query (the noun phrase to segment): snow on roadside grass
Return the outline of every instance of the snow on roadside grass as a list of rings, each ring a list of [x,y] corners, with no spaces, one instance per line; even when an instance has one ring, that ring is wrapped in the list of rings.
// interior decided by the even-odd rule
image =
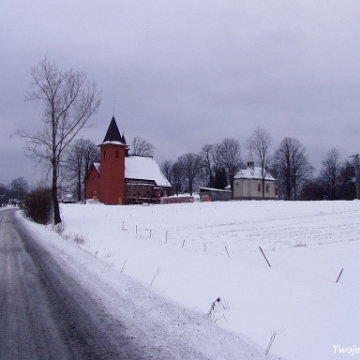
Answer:
[[[360,346],[357,330],[360,326],[360,315],[356,308],[360,293],[360,202],[324,202],[238,201],[228,202],[183,204],[146,206],[107,206],[99,204],[75,205],[62,205],[66,233],[81,236],[86,242],[80,246],[97,257],[101,258],[116,269],[145,284],[160,294],[164,294],[187,308],[205,314],[210,310],[212,302],[220,296],[221,301],[212,319],[219,325],[238,334],[245,334],[265,349],[274,330],[286,329],[275,339],[270,352],[292,359],[328,359],[334,355],[334,345],[346,347]],[[261,245],[271,265],[267,265],[259,250]],[[339,282],[335,283],[342,267],[344,271]]]
[[[55,232],[51,230],[51,226],[46,227],[27,221],[30,230],[36,240],[41,242],[45,249],[64,272],[89,293],[89,299],[97,305],[100,313],[106,316],[107,334],[110,338],[115,339],[119,337],[119,332],[135,342],[137,347],[146,350],[146,354],[152,358],[162,360],[178,359],[189,360],[238,360],[267,359],[274,360],[280,358],[271,354],[270,357],[265,356],[263,348],[253,342],[245,336],[240,336],[222,329],[210,318],[204,314],[187,309],[171,300],[166,296],[155,293],[150,286],[145,285],[118,271],[115,267],[83,250],[70,239],[74,238],[66,235],[65,239]],[[119,329],[119,321],[122,325]]]

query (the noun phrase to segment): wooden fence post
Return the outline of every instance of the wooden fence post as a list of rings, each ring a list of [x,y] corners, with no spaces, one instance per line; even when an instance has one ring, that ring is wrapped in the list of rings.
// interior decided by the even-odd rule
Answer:
[[[263,251],[261,247],[259,245],[259,248],[268,265],[269,265],[270,268],[271,266]]]

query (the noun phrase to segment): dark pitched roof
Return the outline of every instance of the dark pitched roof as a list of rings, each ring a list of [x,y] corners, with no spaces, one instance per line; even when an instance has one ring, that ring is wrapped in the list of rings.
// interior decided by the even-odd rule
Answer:
[[[111,141],[119,142],[124,144],[125,146],[126,144],[124,135],[122,136],[121,136],[117,125],[114,117],[112,117],[110,124],[104,139],[103,142],[103,143]]]

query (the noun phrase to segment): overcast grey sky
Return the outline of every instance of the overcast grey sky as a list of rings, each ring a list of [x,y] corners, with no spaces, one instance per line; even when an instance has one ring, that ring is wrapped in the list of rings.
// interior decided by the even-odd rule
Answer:
[[[267,129],[273,137],[273,152],[284,137],[295,137],[305,146],[311,163],[319,170],[322,158],[332,146],[339,150],[343,160],[352,154],[360,152],[359,133],[360,87],[360,2],[356,0],[302,0],[298,1],[240,0],[127,1],[115,0],[58,0],[2,0],[0,6],[1,51],[0,56],[1,85],[0,110],[0,183],[8,184],[11,180],[23,175],[31,185],[42,177],[41,168],[34,168],[35,162],[25,157],[23,141],[9,136],[20,128],[31,130],[40,126],[41,105],[24,101],[26,92],[29,88],[31,70],[45,56],[64,70],[70,69],[88,72],[90,79],[95,80],[102,91],[102,103],[99,110],[91,119],[93,127],[82,132],[82,137],[101,143],[113,114],[128,143],[137,135],[155,145],[155,158],[159,164],[166,159],[174,160],[186,152],[198,153],[204,144],[215,144],[227,137],[233,137],[241,143],[243,159],[247,157],[246,141],[256,127]]]

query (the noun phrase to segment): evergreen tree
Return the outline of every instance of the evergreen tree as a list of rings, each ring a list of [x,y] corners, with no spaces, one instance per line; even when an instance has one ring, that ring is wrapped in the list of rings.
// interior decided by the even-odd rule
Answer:
[[[226,172],[224,168],[220,169],[222,170],[216,170],[215,174],[215,178],[213,182],[213,187],[219,189],[225,189],[225,188],[228,184],[227,179]]]

